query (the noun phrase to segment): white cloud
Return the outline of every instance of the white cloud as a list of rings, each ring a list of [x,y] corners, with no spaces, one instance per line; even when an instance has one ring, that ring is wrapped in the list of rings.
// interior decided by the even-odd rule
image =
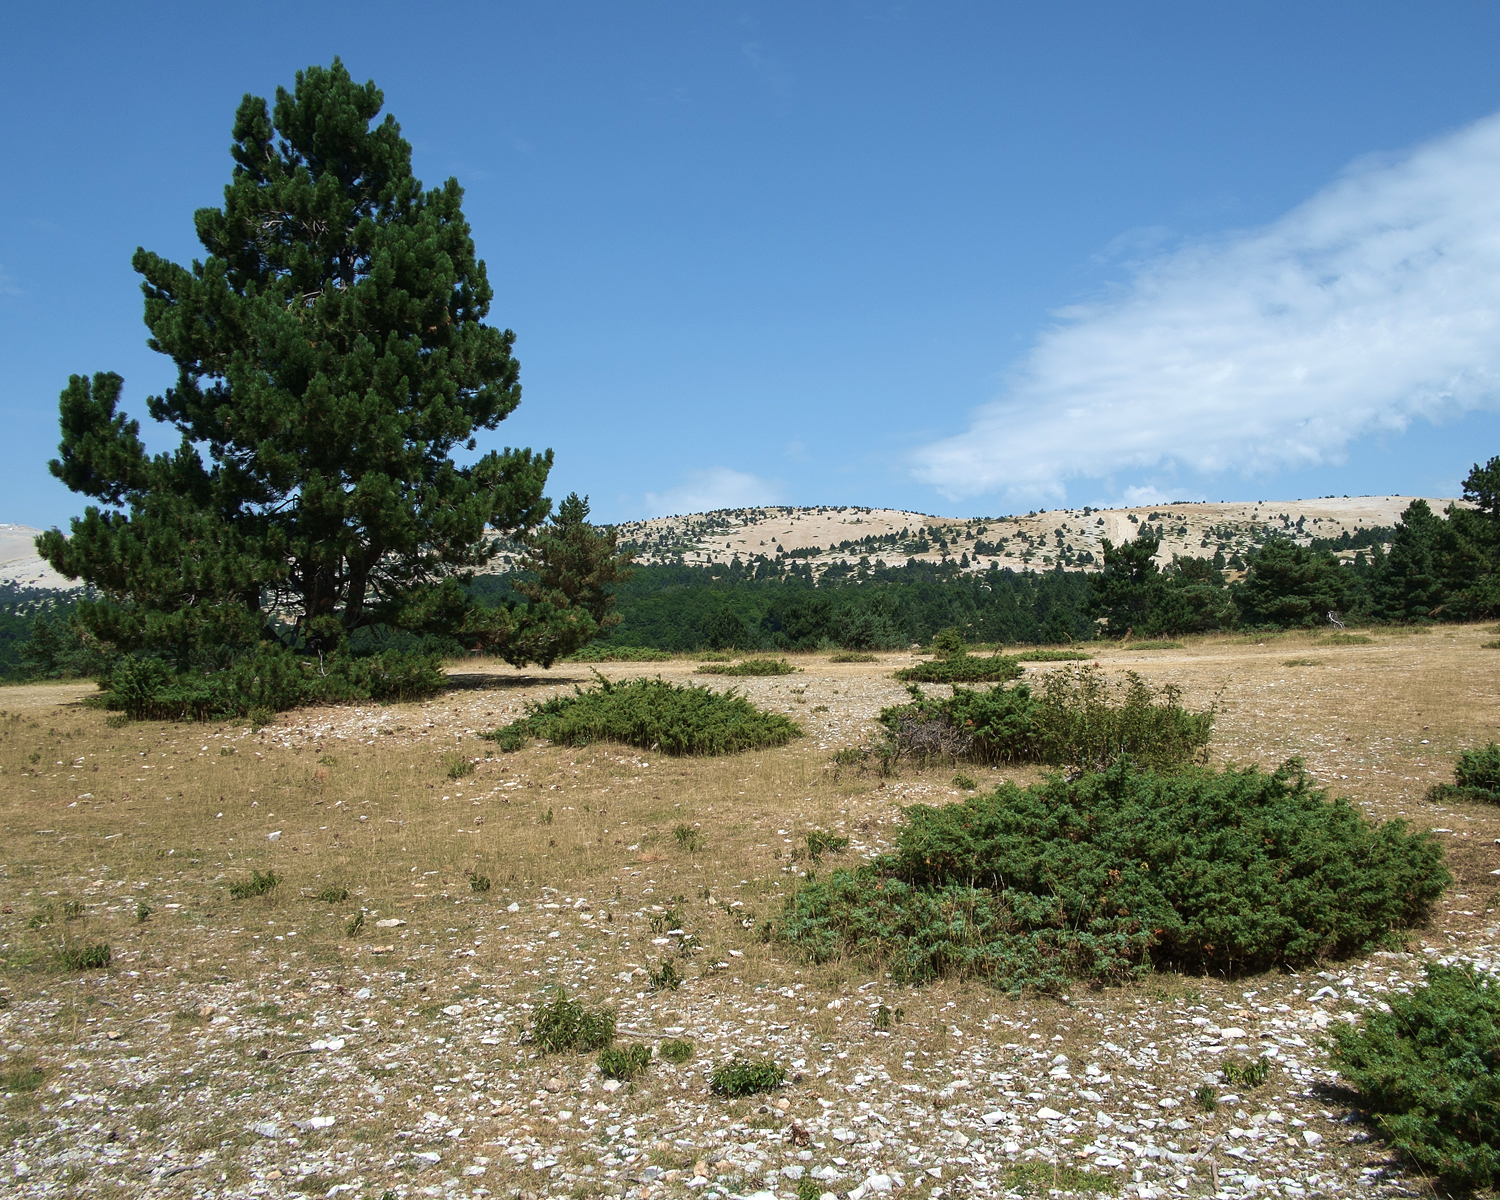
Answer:
[[[1147,258],[1123,287],[1103,301],[1061,311],[1062,323],[1040,335],[1000,399],[975,411],[968,432],[923,446],[913,457],[913,472],[951,499],[992,492],[1018,499],[1062,499],[1067,480],[1188,470],[1249,475],[1336,461],[1354,437],[1494,406],[1500,391],[1500,116],[1492,116],[1398,158],[1357,161],[1334,183],[1271,225]]]
[[[755,475],[721,466],[717,466],[702,470],[688,471],[682,485],[660,493],[647,492],[644,498],[647,516],[677,515],[726,508],[752,507],[779,503],[783,500],[784,490],[779,480],[765,480]]]

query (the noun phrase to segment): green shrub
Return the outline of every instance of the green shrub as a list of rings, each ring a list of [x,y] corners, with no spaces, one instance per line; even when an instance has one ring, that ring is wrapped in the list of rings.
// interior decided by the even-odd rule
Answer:
[[[1462,752],[1455,770],[1455,783],[1451,785],[1439,784],[1430,788],[1425,797],[1430,801],[1456,800],[1500,803],[1500,746],[1493,742],[1484,747]]]
[[[1405,822],[1372,823],[1344,799],[1329,801],[1294,760],[1276,771],[1190,769],[1161,774],[1124,763],[1070,780],[1060,775],[1022,790],[1012,784],[941,807],[911,806],[894,852],[855,870],[835,870],[789,896],[771,931],[818,962],[844,953],[868,960],[900,981],[921,982],[945,975],[973,976],[1010,989],[1060,987],[1073,977],[1108,982],[1156,969],[1247,971],[1353,953],[1390,942],[1394,931],[1422,920],[1450,879],[1435,835],[1409,832]]]
[[[241,900],[269,894],[282,882],[282,878],[272,869],[263,874],[253,869],[250,879],[239,881],[230,885],[228,890],[232,899]]]
[[[956,684],[986,682],[1003,682],[1015,679],[1024,673],[1017,658],[997,655],[983,657],[960,653],[952,658],[938,659],[894,672],[894,678],[901,681]]]
[[[491,733],[483,736],[497,743],[502,752],[511,753],[521,750],[525,744],[525,721],[512,723],[499,728]]]
[[[667,1039],[662,1041],[658,1050],[659,1057],[667,1062],[678,1065],[687,1061],[692,1057],[694,1050],[692,1043],[679,1039]]]
[[[716,755],[785,744],[803,733],[800,727],[783,716],[759,709],[734,691],[715,692],[705,687],[673,684],[658,678],[642,678],[616,683],[597,675],[599,686],[586,691],[575,687],[573,694],[531,704],[526,719],[508,726],[560,744],[578,746],[601,740],[613,741],[674,755]]]
[[[952,782],[954,786],[966,791],[976,791],[979,785],[977,780],[970,776],[962,773],[955,775]]]
[[[1199,1087],[1194,1093],[1194,1101],[1202,1112],[1210,1114],[1214,1113],[1218,1108],[1217,1089],[1210,1085],[1206,1084]]]
[[[455,780],[466,777],[474,773],[475,765],[471,759],[455,752],[451,752],[445,756],[445,773],[447,778]]]
[[[673,837],[679,847],[692,853],[696,853],[702,846],[702,841],[699,832],[685,823],[678,823],[673,830]]]
[[[1427,965],[1427,983],[1406,995],[1387,993],[1388,1012],[1369,1011],[1360,1026],[1334,1026],[1333,1058],[1343,1079],[1360,1093],[1362,1104],[1386,1139],[1422,1169],[1437,1172],[1465,1187],[1491,1187],[1500,1177],[1500,981],[1465,964],[1450,966]]]
[[[1112,682],[1095,666],[1065,668],[1043,676],[1038,692],[1026,683],[982,692],[955,686],[951,698],[932,698],[911,686],[911,703],[882,710],[878,719],[885,732],[888,754],[894,758],[966,757],[985,762],[1030,760],[1100,769],[1126,757],[1143,766],[1165,768],[1193,761],[1203,755],[1212,730],[1213,711],[1190,713],[1180,705],[1180,691],[1170,684],[1157,691],[1137,674],[1129,671],[1123,683]]]
[[[862,652],[842,651],[831,654],[828,659],[828,663],[870,663],[878,661],[877,655]]]
[[[710,1077],[711,1091],[716,1095],[733,1098],[746,1096],[774,1090],[782,1086],[785,1079],[785,1070],[770,1060],[753,1062],[736,1057],[729,1062],[714,1069]]]
[[[69,943],[60,947],[57,956],[60,966],[68,970],[84,970],[103,969],[109,966],[112,959],[111,947],[106,943]]]
[[[1500,649],[1500,639],[1492,641],[1481,643],[1481,648],[1488,649]]]
[[[796,1181],[796,1200],[820,1200],[823,1193],[822,1186],[809,1175],[805,1175]]]
[[[1145,651],[1179,649],[1184,648],[1184,644],[1176,641],[1164,641],[1144,641],[1121,646],[1120,649],[1131,651]]]
[[[641,647],[613,647],[589,645],[567,656],[561,661],[582,663],[647,662],[669,661],[673,657],[671,652]]]
[[[677,991],[684,979],[670,959],[661,959],[657,967],[648,969],[648,990],[654,993],[668,990]]]
[[[45,1073],[43,1069],[29,1064],[16,1064],[7,1069],[0,1070],[0,1092],[23,1093],[37,1090],[45,1080]]]
[[[1364,635],[1345,633],[1334,633],[1318,638],[1318,645],[1360,645],[1373,644],[1374,639]]]
[[[469,876],[469,882],[472,893],[479,894],[484,894],[489,892],[492,887],[492,881],[488,876],[476,873]]]
[[[770,676],[779,676],[794,673],[798,670],[783,659],[750,658],[732,665],[716,664],[701,665],[697,669],[697,673],[714,675],[755,677]]]
[[[322,889],[316,894],[315,899],[321,902],[330,903],[341,903],[347,900],[350,893],[347,887],[329,885]]]
[[[605,1077],[627,1082],[643,1074],[649,1066],[651,1052],[648,1046],[636,1044],[622,1047],[608,1047],[601,1051],[598,1060],[600,1071]]]
[[[1235,1085],[1253,1089],[1263,1085],[1269,1077],[1271,1062],[1267,1057],[1261,1057],[1251,1062],[1240,1059],[1229,1059],[1224,1062],[1223,1071],[1226,1082]]]
[[[344,935],[347,937],[355,937],[363,928],[366,920],[364,912],[361,911],[348,920],[344,926]]]
[[[1073,650],[1036,649],[1038,650],[1020,650],[1013,652],[1011,656],[1020,662],[1038,662],[1083,661],[1095,658],[1094,654]]]
[[[617,1014],[614,1009],[606,1007],[588,1008],[578,1001],[568,999],[565,991],[559,987],[557,997],[552,1003],[540,1006],[533,1015],[531,1027],[523,1036],[523,1043],[536,1046],[544,1054],[573,1050],[588,1051],[605,1048],[613,1041]]]
[[[882,1002],[877,1008],[872,1021],[874,1029],[878,1031],[888,1031],[896,1024],[901,1022],[905,1015],[903,1008],[892,1009]]]

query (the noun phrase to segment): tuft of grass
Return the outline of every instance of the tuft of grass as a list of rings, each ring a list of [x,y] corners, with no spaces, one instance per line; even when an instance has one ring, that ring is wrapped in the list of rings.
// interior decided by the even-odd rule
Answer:
[[[492,881],[488,876],[476,873],[469,876],[469,882],[472,893],[479,894],[488,893],[492,887]]]
[[[15,1064],[8,1068],[0,1071],[0,1092],[25,1093],[37,1090],[45,1080],[45,1072],[40,1068],[31,1064]]]
[[[112,959],[111,947],[106,943],[71,943],[61,946],[57,953],[58,964],[64,969],[76,971],[108,968]]]
[[[834,663],[872,663],[878,661],[877,656],[869,653],[844,651],[831,654],[827,662]]]
[[[979,978],[1008,989],[1057,989],[1076,977],[1104,983],[1163,969],[1247,971],[1330,956],[1342,957],[1391,942],[1395,931],[1422,921],[1450,879],[1435,835],[1411,832],[1403,820],[1377,824],[1344,799],[1330,800],[1293,760],[1279,769],[1144,771],[1127,764],[1070,779],[1060,774],[1024,790],[1012,784],[941,807],[910,806],[893,852],[856,869],[837,869],[788,896],[770,931],[819,963],[843,954],[866,960],[898,981],[917,983],[949,975]]]
[[[366,920],[364,912],[357,913],[345,923],[344,930],[345,937],[352,937],[358,934],[363,928]]]
[[[937,659],[893,672],[898,681],[954,684],[988,682],[1004,682],[1015,679],[1024,674],[1017,658],[997,655],[984,657],[961,653],[945,659]]]
[[[143,923],[153,914],[154,909],[143,901],[137,903],[135,914],[138,923]]]
[[[966,791],[975,791],[979,786],[978,782],[971,776],[961,773],[955,775],[952,781],[954,786]]]
[[[253,868],[250,879],[236,882],[230,885],[228,891],[232,899],[241,900],[265,895],[275,890],[283,880],[274,870],[269,870],[263,874]]]
[[[703,845],[699,832],[685,823],[678,823],[673,830],[673,837],[679,847],[695,854]]]
[[[724,1097],[735,1098],[768,1092],[781,1087],[785,1080],[785,1070],[770,1059],[752,1062],[736,1056],[729,1062],[715,1068],[710,1077],[710,1088],[713,1094]]]
[[[613,1041],[617,1016],[614,1009],[606,1007],[589,1008],[578,1001],[569,999],[560,987],[555,1000],[538,1008],[533,1015],[531,1027],[523,1036],[523,1043],[536,1046],[543,1054],[574,1050],[583,1051],[602,1049]]]
[[[805,1175],[796,1182],[796,1200],[820,1200],[823,1193],[822,1188],[811,1176]]]
[[[812,830],[806,836],[806,842],[809,858],[815,863],[820,862],[824,853],[842,853],[849,846],[849,838],[821,830]]]
[[[1217,1089],[1210,1085],[1206,1084],[1199,1087],[1194,1093],[1193,1099],[1201,1111],[1211,1114],[1218,1109]]]
[[[881,1003],[876,1010],[872,1020],[873,1028],[879,1031],[888,1031],[896,1024],[904,1019],[905,1014],[902,1008],[891,1009],[888,1005]]]
[[[1318,639],[1318,645],[1327,645],[1340,646],[1373,644],[1374,639],[1362,634],[1353,634],[1340,632],[1326,635]]]
[[[1388,993],[1389,1011],[1367,1011],[1360,1026],[1337,1025],[1333,1031],[1333,1057],[1341,1077],[1360,1093],[1362,1105],[1388,1142],[1422,1169],[1438,1173],[1463,1188],[1490,1188],[1500,1177],[1500,1061],[1500,981],[1466,963],[1450,966],[1428,963],[1426,983],[1408,994]]]
[[[321,889],[314,898],[318,901],[326,903],[342,903],[348,900],[350,893],[348,887],[330,885]]]
[[[794,673],[799,670],[783,659],[751,658],[731,665],[716,664],[701,665],[696,669],[698,674],[750,677],[779,676]]]
[[[1041,662],[1084,661],[1094,658],[1095,654],[1074,650],[1037,649],[1013,651],[1010,656],[1021,662]]]
[[[445,756],[445,773],[447,778],[454,780],[466,777],[474,773],[475,765],[471,759],[455,752],[451,752]]]
[[[1254,1089],[1265,1083],[1269,1076],[1271,1062],[1268,1058],[1262,1057],[1252,1062],[1240,1059],[1226,1060],[1222,1068],[1226,1082],[1235,1085]]]
[[[1185,648],[1184,644],[1176,641],[1161,640],[1137,642],[1127,645],[1122,645],[1120,649],[1130,651],[1147,651],[1181,649]]]
[[[597,674],[598,686],[531,705],[529,716],[505,729],[517,729],[562,745],[578,746],[597,741],[613,741],[674,755],[716,755],[782,745],[803,734],[802,728],[782,715],[760,710],[735,691],[717,692],[695,685],[676,685],[658,678],[639,678],[617,684]],[[490,736],[499,740],[503,729]]]
[[[1326,661],[1317,659],[1305,658],[1294,658],[1283,661],[1283,665],[1287,667],[1317,667],[1326,665]]]
[[[628,1082],[645,1073],[649,1066],[651,1055],[651,1049],[647,1045],[635,1044],[621,1047],[609,1047],[602,1050],[598,1058],[598,1063],[601,1073],[607,1078]]]
[[[675,1065],[679,1065],[687,1061],[693,1056],[694,1050],[692,1043],[678,1039],[666,1039],[659,1045],[658,1054],[661,1059]]]

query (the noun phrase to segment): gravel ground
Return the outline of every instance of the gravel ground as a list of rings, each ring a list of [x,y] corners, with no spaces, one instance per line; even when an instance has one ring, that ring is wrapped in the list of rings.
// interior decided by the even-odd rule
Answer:
[[[1105,1191],[1142,1198],[1413,1194],[1426,1190],[1360,1122],[1321,1048],[1327,1029],[1414,985],[1431,958],[1497,968],[1495,890],[1451,894],[1443,921],[1420,933],[1409,952],[1233,981],[1163,976],[1134,986],[1046,999],[951,983],[910,990],[855,968],[815,969],[758,940],[755,925],[799,867],[778,858],[774,881],[717,879],[681,902],[676,868],[645,855],[581,886],[469,895],[458,879],[422,886],[369,910],[365,941],[345,956],[316,953],[309,924],[280,911],[256,933],[249,913],[217,922],[193,871],[94,872],[77,885],[100,919],[125,921],[148,886],[165,924],[195,931],[193,959],[174,952],[170,937],[118,955],[107,974],[47,977],[32,987],[11,976],[0,1026],[6,1061],[1,1187],[10,1195],[413,1196],[787,1198],[809,1190],[850,1200],[888,1194],[939,1198]],[[450,744],[567,682],[461,691],[434,705],[297,714],[258,735],[231,735],[268,756],[336,742],[370,742],[395,723],[410,746]],[[802,752],[817,759],[867,736],[875,710],[903,694],[882,671],[820,667],[790,679],[734,681],[753,701],[796,712],[810,730]],[[522,1036],[553,985],[618,1009],[617,1044],[689,1040],[695,1054],[678,1067],[657,1059],[634,1084],[604,1080],[590,1055],[539,1055]],[[955,795],[941,775],[869,784],[833,825],[853,837],[853,856],[884,848],[905,803]],[[788,1070],[785,1088],[733,1102],[710,1094],[708,1072],[735,1055],[773,1059]],[[454,791],[455,805],[526,786],[520,762]],[[677,991],[650,991],[647,972],[683,944],[687,978]],[[6,876],[3,895],[16,921],[45,897],[23,879]],[[1259,1087],[1230,1082],[1224,1068],[1265,1056],[1272,1066]],[[789,844],[803,824],[791,811],[760,833]],[[17,1073],[29,1062],[46,1071],[33,1091]]]

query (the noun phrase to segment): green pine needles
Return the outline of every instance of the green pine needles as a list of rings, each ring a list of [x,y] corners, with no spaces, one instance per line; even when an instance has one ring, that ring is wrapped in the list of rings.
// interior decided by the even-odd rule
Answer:
[[[1335,1025],[1332,1057],[1343,1079],[1361,1094],[1361,1104],[1390,1143],[1422,1169],[1440,1174],[1463,1187],[1491,1187],[1500,1177],[1500,980],[1465,964],[1449,966],[1428,963],[1426,985],[1407,994],[1387,993],[1388,1012],[1369,1010],[1360,1026]]]
[[[584,745],[596,741],[613,741],[673,755],[719,755],[784,744],[803,734],[800,726],[781,715],[761,710],[734,691],[716,692],[704,687],[672,684],[659,678],[613,682],[596,673],[598,686],[585,691],[575,686],[573,695],[555,697],[541,704],[531,704],[529,716],[487,735],[502,745],[515,740],[517,732],[566,745]]]
[[[1465,800],[1500,803],[1500,745],[1492,742],[1485,746],[1462,752],[1455,768],[1455,782],[1451,785],[1439,784],[1428,790],[1427,798],[1434,801]]]
[[[1245,971],[1357,952],[1393,942],[1400,930],[1421,921],[1450,878],[1434,835],[1409,831],[1404,822],[1373,823],[1344,800],[1329,800],[1293,761],[1275,772],[1191,769],[1160,773],[1122,764],[1071,780],[1060,775],[1026,789],[1010,785],[942,807],[912,806],[894,852],[856,870],[835,870],[789,897],[773,931],[817,962],[848,954],[875,963],[901,981],[920,982],[948,975],[979,978],[1006,989],[1064,987],[1069,979],[1120,980],[1154,969]]]
[[[71,377],[60,403],[62,444],[50,470],[70,488],[94,501],[66,535],[54,529],[38,538],[38,550],[65,576],[91,584],[99,598],[80,601],[75,621],[113,659],[131,655],[151,665],[134,672],[116,661],[104,681],[112,705],[136,717],[222,716],[325,699],[402,698],[429,693],[443,681],[430,650],[480,647],[515,663],[550,662],[577,649],[610,624],[608,592],[622,577],[612,535],[586,526],[587,503],[571,496],[550,525],[544,490],[553,455],[509,448],[460,467],[452,453],[474,451],[476,434],[496,429],[521,401],[513,333],[486,324],[493,291],[471,235],[456,179],[428,190],[412,175],[411,150],[374,83],[356,84],[338,60],[298,73],[294,90],[278,89],[274,104],[246,94],[234,118],[231,177],[221,203],[193,215],[204,258],[184,267],[142,248],[132,262],[142,279],[150,346],[176,364],[175,384],[145,401],[148,413],[181,435],[175,452],[148,455],[137,422],[119,411],[124,381],[111,372]],[[530,547],[531,603],[482,607],[461,586],[499,550],[498,530]]]

